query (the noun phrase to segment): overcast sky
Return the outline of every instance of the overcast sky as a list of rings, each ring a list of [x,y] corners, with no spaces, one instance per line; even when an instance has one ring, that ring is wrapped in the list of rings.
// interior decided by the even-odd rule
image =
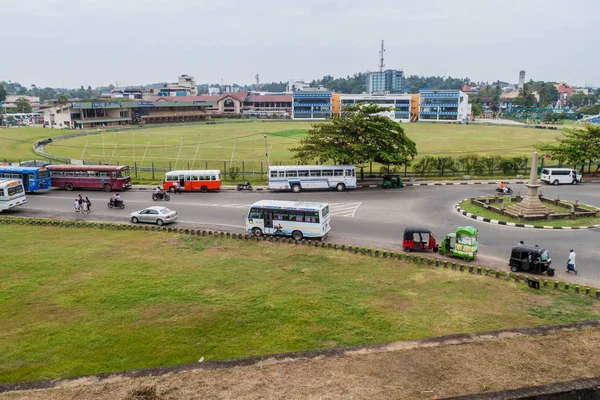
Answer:
[[[520,69],[527,70],[527,80],[562,80],[574,85],[600,84],[600,0],[305,0],[301,1],[259,0],[9,0],[1,2],[0,79],[41,86],[61,87],[96,86],[112,84],[132,85],[176,80],[179,74],[193,75],[198,83],[252,83],[257,72],[263,82],[297,79],[311,80],[329,74],[337,77],[377,68],[380,40],[385,39],[385,68],[402,69],[408,74],[466,77],[476,80],[517,82]]]

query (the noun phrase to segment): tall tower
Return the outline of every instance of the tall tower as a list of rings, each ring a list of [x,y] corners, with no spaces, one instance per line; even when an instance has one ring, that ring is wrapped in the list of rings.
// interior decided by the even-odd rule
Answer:
[[[379,62],[379,72],[383,72],[385,66],[384,61],[384,55],[385,49],[384,44],[384,40],[382,40],[381,43],[381,47],[379,53],[380,57]]]
[[[521,70],[519,73],[519,80],[518,89],[521,90],[524,88],[526,72],[525,70]]]

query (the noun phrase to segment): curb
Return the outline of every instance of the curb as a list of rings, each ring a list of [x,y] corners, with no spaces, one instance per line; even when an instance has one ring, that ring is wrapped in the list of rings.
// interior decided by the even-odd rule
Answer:
[[[275,363],[312,360],[327,357],[350,357],[359,354],[391,352],[398,351],[395,346],[400,344],[402,349],[407,350],[422,348],[449,346],[455,346],[492,341],[509,337],[522,337],[526,336],[535,337],[546,336],[563,332],[572,332],[600,328],[600,321],[596,320],[500,330],[475,333],[456,334],[429,338],[334,348],[274,354],[185,364],[178,364],[159,367],[110,372],[63,378],[20,382],[0,384],[0,393],[15,391],[37,390],[54,388],[85,379],[95,378],[92,384],[96,384],[120,378],[155,377],[194,371],[210,371],[251,366],[266,362]]]
[[[496,220],[479,216],[468,212],[464,210],[460,207],[460,203],[456,203],[455,206],[456,211],[466,217],[477,220],[483,222],[499,225],[522,228],[538,229],[559,230],[580,230],[589,229],[600,228],[600,224],[596,225],[586,226],[569,227],[551,226],[535,225],[519,223],[508,222]],[[465,199],[462,201],[467,201],[470,199]]]

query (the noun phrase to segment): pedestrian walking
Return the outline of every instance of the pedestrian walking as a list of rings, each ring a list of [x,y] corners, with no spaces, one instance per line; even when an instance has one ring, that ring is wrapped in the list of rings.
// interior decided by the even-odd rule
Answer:
[[[89,212],[88,203],[86,201],[82,201],[81,210],[82,213],[86,213],[89,214]]]
[[[75,211],[76,212],[80,212],[80,208],[79,199],[75,199],[74,205]]]
[[[576,268],[576,254],[574,251],[574,249],[570,249],[569,258],[568,257],[567,268],[567,273],[570,273],[571,271],[575,272],[575,275],[579,274]]]
[[[177,194],[181,194],[180,187],[180,185],[178,181],[175,181],[174,185],[175,189],[175,193]]]
[[[88,214],[89,213],[91,212],[91,206],[92,204],[88,197],[86,196],[84,201],[87,203]]]

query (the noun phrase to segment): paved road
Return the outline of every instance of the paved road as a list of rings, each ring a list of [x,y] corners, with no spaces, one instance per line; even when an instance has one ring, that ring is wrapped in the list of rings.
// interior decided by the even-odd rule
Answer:
[[[246,192],[194,193],[171,196],[171,202],[159,202],[179,212],[178,226],[202,227],[243,232],[245,212],[252,203],[264,199],[321,201],[330,203],[332,218],[332,230],[328,237],[328,241],[396,251],[401,250],[402,231],[407,226],[428,226],[440,239],[459,225],[473,225],[479,229],[480,254],[476,263],[492,267],[504,267],[511,247],[520,240],[547,248],[551,254],[560,279],[569,279],[576,282],[600,285],[600,250],[598,246],[600,229],[578,230],[539,230],[499,226],[472,220],[457,213],[453,208],[456,203],[470,196],[489,195],[494,191],[493,185],[465,185],[461,186],[439,186],[409,187],[398,190],[368,189],[343,192],[311,192],[296,194],[284,192]],[[31,216],[127,222],[129,212],[156,204],[150,200],[151,192],[131,191],[122,194],[127,206],[125,210],[107,209],[106,204],[110,194],[102,192],[80,192],[85,196],[89,196],[93,203],[91,216],[83,216],[73,212],[72,203],[78,192],[67,192],[60,190],[53,190],[47,193],[28,196],[28,205],[6,213],[17,216]],[[558,194],[565,199],[578,200],[583,203],[600,206],[600,185],[588,185],[552,187],[543,185],[544,194],[553,197]],[[570,247],[576,249],[578,267],[581,273],[576,277],[568,274],[563,270]],[[513,191],[525,193],[525,186],[513,185]]]

